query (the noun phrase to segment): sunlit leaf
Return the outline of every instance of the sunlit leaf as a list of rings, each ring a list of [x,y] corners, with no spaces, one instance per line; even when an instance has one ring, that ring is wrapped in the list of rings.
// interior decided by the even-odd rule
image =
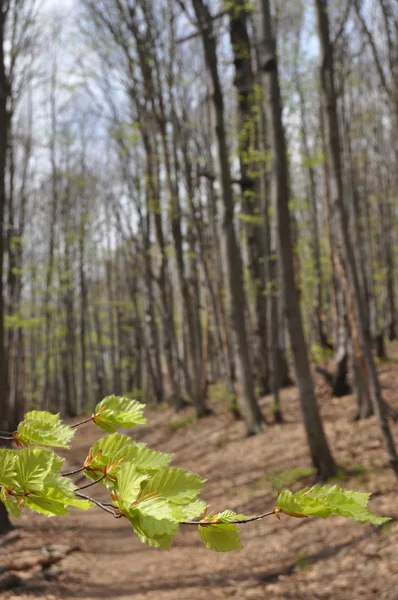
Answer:
[[[126,463],[121,466],[118,475],[118,493],[120,501],[119,504],[120,508],[124,509],[128,509],[132,503],[137,497],[141,489],[141,484],[147,477],[146,475],[138,471],[133,463]]]
[[[35,410],[27,413],[22,421],[18,426],[17,431],[18,439],[26,445],[36,445],[52,447],[58,447],[69,448],[68,443],[72,440],[74,433],[73,429],[61,423],[58,415],[54,415],[44,411]]]
[[[27,448],[16,452],[16,474],[15,481],[18,488],[25,491],[38,490],[43,489],[45,479],[52,469],[54,458],[54,453],[50,450],[42,448]]]
[[[206,480],[188,471],[174,467],[160,470],[150,479],[143,489],[143,494],[147,495],[153,491],[177,504],[186,504],[195,499]]]
[[[4,449],[0,449],[0,485],[5,486],[12,485],[15,483],[16,469],[16,463],[17,455],[14,450]]]
[[[66,515],[68,507],[74,507],[83,510],[89,509],[92,505],[89,501],[76,497],[74,493],[76,486],[71,481],[66,478],[50,472],[46,479],[42,490],[29,495],[25,500],[26,506],[32,510],[50,516]]]
[[[310,488],[306,488],[294,494],[288,490],[283,490],[279,495],[277,501],[277,505],[281,511],[291,514],[314,516],[326,518],[332,515],[336,515],[343,516],[364,523],[370,522],[375,525],[379,525],[391,520],[387,517],[378,517],[369,511],[366,507],[371,494],[344,490],[336,485],[332,486],[328,485],[324,486],[317,485]]]
[[[129,427],[140,424],[145,425],[148,423],[143,415],[145,405],[135,400],[124,397],[108,396],[96,405],[95,410],[96,417],[93,420],[96,425],[107,432],[114,432],[116,427]]]
[[[237,526],[233,524],[218,524],[214,525],[205,525],[207,526],[200,525],[198,526],[200,537],[208,549],[220,552],[226,552],[242,548],[242,544],[239,535]]]

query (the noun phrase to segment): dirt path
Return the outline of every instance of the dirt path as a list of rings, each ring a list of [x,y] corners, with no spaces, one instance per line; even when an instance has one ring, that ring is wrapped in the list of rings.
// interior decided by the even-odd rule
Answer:
[[[279,522],[273,517],[241,527],[244,550],[226,554],[211,553],[203,547],[195,528],[186,527],[180,531],[170,551],[151,549],[140,543],[125,520],[115,520],[98,509],[84,513],[76,512],[62,519],[48,519],[26,513],[21,522],[26,528],[20,541],[0,552],[17,553],[28,547],[32,550],[48,543],[79,544],[81,551],[70,554],[46,579],[41,572],[29,584],[18,591],[3,593],[3,598],[42,598],[56,600],[63,598],[137,600],[199,600],[236,598],[243,599],[329,599],[348,600],[377,598],[381,600],[398,600],[398,486],[386,463],[374,419],[361,423],[349,422],[355,408],[352,398],[331,399],[328,390],[319,382],[317,391],[329,438],[339,464],[351,468],[355,466],[356,476],[344,477],[341,485],[374,493],[371,510],[396,519],[388,530],[376,534],[371,526],[364,526],[339,518],[298,520],[286,518]],[[235,422],[225,413],[222,402],[215,400],[214,407],[218,414],[199,423],[192,419],[190,410],[176,415],[167,409],[147,411],[150,429],[131,430],[132,435],[157,449],[174,452],[173,464],[191,469],[209,479],[202,495],[210,504],[214,512],[228,507],[248,514],[274,507],[277,488],[281,485],[299,489],[312,481],[307,477],[295,482],[300,473],[291,470],[302,468],[301,476],[310,464],[299,413],[296,391],[292,388],[282,393],[287,424],[271,427],[261,436],[244,438],[244,424]],[[70,466],[80,466],[86,455],[88,446],[95,441],[99,430],[88,424],[80,429],[69,457]],[[397,383],[398,364],[390,363],[381,369],[386,398],[398,409]],[[269,409],[270,397],[263,400],[265,412]],[[93,496],[102,498],[103,490],[99,489]],[[395,436],[398,441],[398,426],[394,424]]]

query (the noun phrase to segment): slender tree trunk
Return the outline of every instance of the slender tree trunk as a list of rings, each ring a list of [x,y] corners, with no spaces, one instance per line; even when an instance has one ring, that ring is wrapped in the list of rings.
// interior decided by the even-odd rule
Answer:
[[[0,6],[0,425],[1,429],[7,429],[8,425],[7,408],[8,408],[7,387],[7,373],[5,361],[4,342],[4,316],[5,312],[4,299],[3,273],[4,257],[4,218],[6,202],[6,157],[8,142],[8,125],[7,102],[10,92],[10,83],[7,78],[4,51],[4,37],[5,31],[6,9],[2,2]],[[5,506],[0,501],[0,533],[4,533],[12,528]]]
[[[308,137],[307,116],[307,109],[306,105],[298,68],[298,64],[300,53],[300,31],[298,35],[297,45],[294,64],[295,66],[295,83],[298,95],[300,116],[300,128],[304,163],[308,176],[308,193],[310,201],[310,208],[311,242],[313,259],[314,263],[315,287],[314,301],[315,307],[315,318],[319,344],[323,348],[332,348],[324,330],[323,301],[323,295],[322,291],[323,285],[319,228],[318,199],[315,168],[311,165],[311,155]]]
[[[278,249],[281,259],[282,278],[284,302],[297,381],[299,389],[300,402],[312,460],[320,478],[326,479],[336,474],[337,468],[330,451],[323,427],[316,401],[307,350],[294,274],[291,240],[289,206],[288,173],[285,137],[282,121],[282,110],[275,40],[272,31],[270,5],[268,0],[258,0],[257,9],[261,23],[257,29],[260,39],[260,54],[267,105],[268,127],[272,156],[272,171],[271,190],[278,226]]]
[[[259,114],[256,98],[255,78],[252,67],[251,46],[247,26],[248,13],[246,0],[236,0],[233,5],[228,11],[230,23],[230,36],[232,49],[234,54],[235,76],[234,82],[237,92],[239,156],[240,166],[240,182],[243,213],[245,220],[245,225],[249,258],[249,267],[255,300],[255,338],[257,342],[254,354],[257,373],[261,393],[265,394],[269,392],[267,315],[267,298],[265,294],[266,284],[265,280],[263,235],[264,227],[264,208],[260,202],[260,176],[258,160],[259,143],[258,136],[258,126]]]
[[[245,316],[245,309],[246,301],[243,283],[243,274],[242,261],[234,227],[234,205],[224,118],[224,103],[218,70],[216,45],[211,16],[207,7],[202,0],[192,0],[202,39],[206,64],[210,73],[213,89],[213,97],[215,138],[217,146],[217,154],[224,212],[223,219],[223,242],[225,246],[225,252],[227,272],[228,298],[236,350],[236,363],[239,386],[239,396],[242,415],[246,419],[249,435],[261,431],[265,422],[255,396],[253,382]]]
[[[80,375],[80,388],[78,396],[76,410],[78,416],[87,405],[87,372],[86,364],[87,360],[86,345],[86,331],[87,309],[87,292],[85,268],[85,244],[86,228],[85,223],[86,217],[85,202],[83,202],[82,212],[80,218],[79,253],[79,274],[80,296],[80,354],[81,358]]]
[[[49,394],[50,386],[50,364],[51,342],[51,330],[53,311],[53,306],[51,305],[52,295],[52,286],[54,270],[54,261],[55,231],[58,208],[58,170],[56,162],[56,136],[57,132],[56,101],[56,70],[57,66],[54,61],[52,69],[51,86],[51,95],[50,99],[51,107],[51,137],[50,142],[52,195],[51,204],[49,230],[48,253],[48,259],[44,300],[45,321],[44,330],[44,355],[43,382],[41,402],[41,406],[44,410],[48,409],[50,402]]]
[[[390,460],[391,466],[398,477],[398,458],[394,442],[383,405],[380,385],[372,352],[364,311],[363,300],[359,284],[351,242],[348,235],[347,224],[347,218],[343,198],[343,187],[337,107],[334,80],[334,69],[333,48],[330,38],[329,27],[328,4],[327,0],[314,0],[321,51],[320,70],[321,90],[326,132],[326,142],[330,167],[330,177],[329,182],[332,207],[338,219],[341,262],[346,277],[350,303],[352,303],[353,315],[358,332],[359,341],[363,354],[365,371],[369,386],[373,408],[381,430],[384,444]]]

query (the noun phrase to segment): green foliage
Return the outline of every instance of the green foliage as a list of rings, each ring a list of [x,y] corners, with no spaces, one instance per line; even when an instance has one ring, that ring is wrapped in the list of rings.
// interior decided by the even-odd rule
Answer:
[[[293,494],[287,490],[280,492],[275,510],[258,516],[246,516],[228,510],[215,514],[207,514],[207,506],[198,496],[206,480],[186,470],[169,466],[171,455],[149,449],[145,444],[133,441],[129,436],[113,431],[118,427],[147,423],[143,415],[144,406],[135,400],[110,396],[97,405],[92,416],[81,423],[91,420],[102,429],[111,433],[100,438],[89,450],[82,469],[88,481],[80,490],[69,477],[72,473],[61,473],[64,459],[58,456],[49,446],[65,448],[73,437],[74,429],[63,424],[58,416],[42,411],[33,411],[27,414],[15,433],[9,436],[18,444],[32,446],[24,449],[0,449],[0,498],[11,516],[18,517],[24,508],[49,516],[64,516],[70,507],[86,510],[95,505],[119,518],[126,518],[141,541],[153,547],[169,548],[181,524],[198,526],[200,537],[207,548],[221,553],[242,548],[237,525],[274,515],[280,518],[281,513],[295,517],[316,516],[324,518],[334,515],[344,516],[364,523],[383,524],[390,519],[375,516],[366,508],[370,494],[342,490],[336,486],[314,486]],[[105,504],[80,492],[95,483],[101,483],[109,490],[112,501]],[[291,472],[289,478],[281,478],[279,482],[290,483],[294,480]]]
[[[47,412],[35,410],[26,414],[23,421],[19,425],[17,431],[17,441],[23,445],[37,445],[53,447],[69,448],[68,443],[72,440],[74,433],[72,428],[64,425],[60,422],[59,415],[53,415]]]
[[[114,432],[116,427],[131,427],[139,424],[144,425],[148,424],[143,414],[145,406],[138,401],[123,397],[110,396],[105,398],[96,405],[94,423],[103,430],[107,432]]]
[[[226,552],[242,548],[242,544],[238,532],[237,526],[233,524],[226,524],[222,525],[198,525],[199,533],[202,540],[208,549],[220,552]]]
[[[283,490],[279,495],[277,501],[277,506],[280,512],[293,516],[316,516],[322,518],[327,518],[333,515],[343,516],[364,523],[370,522],[375,525],[380,525],[390,520],[389,518],[379,517],[372,514],[366,507],[371,494],[344,490],[336,485],[332,486],[322,486],[316,485],[311,488],[306,488],[294,494],[288,490]]]
[[[85,510],[91,507],[91,502],[77,498],[75,494],[76,486],[69,480],[63,477],[58,473],[64,461],[56,456],[53,451],[43,448],[26,448],[18,451],[10,450],[2,450],[0,456],[3,463],[0,475],[0,479],[2,487],[0,498],[4,503],[9,513],[13,516],[19,516],[21,510],[25,505],[32,510],[50,516],[66,514],[68,506],[72,506]]]

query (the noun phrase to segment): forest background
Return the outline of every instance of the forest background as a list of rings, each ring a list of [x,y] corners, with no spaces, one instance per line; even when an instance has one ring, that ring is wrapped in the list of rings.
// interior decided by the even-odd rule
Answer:
[[[397,417],[393,404],[383,399],[376,362],[387,357],[386,343],[397,337],[396,282],[398,147],[398,10],[393,0],[254,2],[84,0],[62,4],[32,0],[0,0],[0,405],[1,429],[12,431],[27,410],[40,407],[72,418],[88,412],[107,394],[128,395],[156,405],[170,404],[178,411],[191,404],[198,419],[208,416],[215,388],[235,418],[242,418],[250,435],[286,418],[279,390],[292,382],[296,383],[312,464],[322,481],[337,474],[338,466],[326,437],[315,396],[312,363],[325,378],[338,398],[352,390],[357,399],[357,419],[376,416],[389,464],[398,474],[398,459],[389,419]],[[272,411],[265,415],[258,399],[272,393]]]

